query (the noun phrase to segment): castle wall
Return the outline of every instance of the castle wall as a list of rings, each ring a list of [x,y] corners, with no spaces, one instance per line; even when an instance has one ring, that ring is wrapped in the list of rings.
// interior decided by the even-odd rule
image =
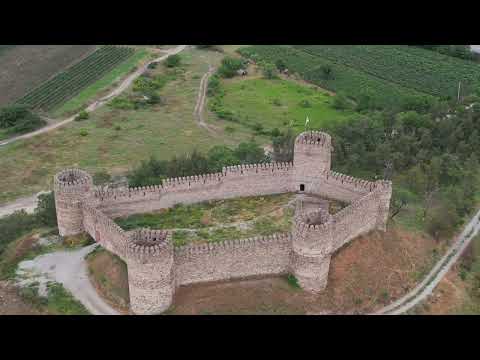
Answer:
[[[323,197],[342,201],[343,202],[350,203],[358,199],[372,191],[375,186],[374,182],[359,179],[335,172],[331,171],[322,172],[322,175],[317,177],[302,176],[296,175],[292,187],[299,189],[301,184],[305,184],[305,192],[311,194]]]
[[[261,275],[281,274],[289,271],[291,248],[291,234],[279,234],[270,236],[239,240],[233,240],[215,244],[193,245],[175,249],[175,262],[177,286],[196,283],[223,280]]]
[[[126,248],[130,236],[109,217],[101,211],[90,204],[86,203],[83,206],[83,227],[88,234],[109,251],[115,254],[124,260],[126,259]]]
[[[255,196],[284,193],[292,191],[291,186],[291,179],[293,175],[293,165],[289,163],[277,163],[273,164],[265,164],[234,166],[226,168],[222,173],[165,180],[161,186],[157,186],[102,192],[98,189],[95,195],[99,208],[111,217],[121,217],[139,213],[147,213],[174,206],[176,204],[189,204],[212,200],[217,200],[240,197]]]

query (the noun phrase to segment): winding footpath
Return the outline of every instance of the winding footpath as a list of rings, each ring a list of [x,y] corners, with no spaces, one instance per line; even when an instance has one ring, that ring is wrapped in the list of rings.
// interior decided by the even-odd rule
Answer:
[[[205,121],[203,114],[204,114],[204,108],[206,101],[208,86],[208,81],[211,75],[215,72],[215,68],[210,65],[207,73],[203,75],[200,84],[199,92],[196,105],[194,111],[194,116],[196,119],[199,126],[204,128],[210,132],[215,132]]]
[[[84,111],[89,113],[94,111],[107,103],[122,93],[140,76],[147,70],[149,65],[153,63],[158,63],[164,60],[171,55],[177,54],[184,50],[188,45],[180,45],[170,50],[166,50],[164,55],[147,63],[125,78],[120,85],[107,95],[89,105]],[[14,137],[0,142],[0,147],[24,139],[28,139],[51,131],[58,128],[66,125],[73,121],[79,113],[77,113],[66,119],[46,126],[36,131]]]

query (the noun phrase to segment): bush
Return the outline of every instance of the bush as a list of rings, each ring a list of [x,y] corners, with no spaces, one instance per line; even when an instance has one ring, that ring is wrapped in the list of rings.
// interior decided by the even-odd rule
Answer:
[[[347,97],[344,93],[339,93],[333,98],[333,102],[332,105],[335,109],[340,110],[346,110],[350,108],[350,103]]]
[[[80,121],[87,120],[89,117],[89,113],[85,111],[81,111],[75,118],[75,121]]]
[[[311,104],[308,100],[302,100],[299,105],[303,108],[311,108],[312,105]]]
[[[8,133],[13,134],[19,134],[28,132],[33,131],[45,125],[46,121],[42,119],[36,114],[30,111],[30,110],[27,106],[19,105],[13,105],[5,107],[0,110],[0,129],[7,129]]]
[[[46,226],[50,226],[54,227],[57,226],[57,221],[55,201],[54,195],[53,191],[48,193],[39,195],[37,208],[35,210],[35,215],[39,223]]]
[[[218,73],[220,77],[227,78],[231,78],[237,75],[237,71],[244,67],[243,61],[240,59],[238,59],[230,57],[226,57],[222,60],[222,64],[218,70]]]
[[[277,78],[277,72],[276,68],[273,64],[267,63],[263,65],[262,70],[264,78],[269,79],[273,79]]]
[[[83,137],[88,136],[89,133],[88,132],[86,129],[81,129],[79,133],[79,135]]]
[[[18,211],[10,215],[0,218],[0,255],[1,255],[9,243],[22,236],[28,233],[36,227],[38,223],[36,216],[32,214],[28,214],[24,210]]]
[[[211,77],[208,84],[207,95],[209,96],[213,96],[218,94],[220,90],[220,80],[218,76],[216,75],[215,75]]]
[[[170,68],[176,67],[180,65],[181,61],[181,59],[180,55],[176,54],[168,56],[165,62],[166,66]]]

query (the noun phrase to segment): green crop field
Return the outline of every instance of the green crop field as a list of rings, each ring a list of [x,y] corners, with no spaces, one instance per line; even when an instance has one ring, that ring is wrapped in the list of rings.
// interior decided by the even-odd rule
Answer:
[[[341,64],[361,71],[372,76],[409,88],[436,96],[453,97],[457,95],[458,84],[461,80],[465,84],[480,86],[480,68],[478,64],[416,47],[396,45],[353,45],[347,46],[307,45],[294,46],[294,47],[311,55],[327,59],[337,64]]]
[[[94,82],[116,66],[131,56],[136,50],[127,47],[109,46],[104,46],[99,49],[82,60],[39,86],[18,100],[17,103],[27,105],[34,109],[39,109],[48,111],[61,104],[77,94],[83,89]]]
[[[380,107],[390,107],[408,103],[415,97],[422,97],[426,98],[441,97],[456,97],[459,82],[462,82],[465,91],[472,91],[480,88],[480,66],[475,63],[419,48],[407,46],[391,45],[345,45],[339,46],[317,45],[256,45],[239,49],[244,56],[251,57],[275,63],[281,59],[291,71],[297,73],[305,79],[326,89],[337,92],[343,92],[352,98],[357,100],[364,96],[372,98],[375,104]],[[331,69],[331,77],[325,76],[324,71],[326,67]]]

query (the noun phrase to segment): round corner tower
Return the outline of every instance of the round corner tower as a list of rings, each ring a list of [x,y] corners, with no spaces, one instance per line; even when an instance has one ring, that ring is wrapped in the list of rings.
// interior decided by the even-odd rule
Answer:
[[[308,191],[309,184],[322,175],[326,171],[330,171],[331,167],[331,153],[332,151],[331,136],[325,133],[318,131],[309,131],[301,134],[297,137],[294,146],[294,159],[295,177],[294,186],[296,191]]]
[[[83,222],[83,216],[82,203],[89,195],[93,187],[93,181],[91,175],[84,171],[77,169],[67,169],[57,174],[54,178],[54,189],[58,228],[60,236],[66,236],[78,234],[84,231]]]
[[[127,246],[127,253],[126,260],[128,268],[128,277],[130,297],[130,308],[134,314],[143,315],[147,315],[160,314],[169,308],[172,302],[175,289],[174,258],[174,251],[170,232],[166,231],[144,230],[135,231],[131,233],[131,237]]]
[[[333,228],[332,218],[328,211],[321,209],[306,214],[300,213],[297,209],[292,232],[292,255],[291,264],[292,270],[300,285],[304,290],[312,293],[318,293],[325,289],[327,285],[331,254],[333,250]]]

